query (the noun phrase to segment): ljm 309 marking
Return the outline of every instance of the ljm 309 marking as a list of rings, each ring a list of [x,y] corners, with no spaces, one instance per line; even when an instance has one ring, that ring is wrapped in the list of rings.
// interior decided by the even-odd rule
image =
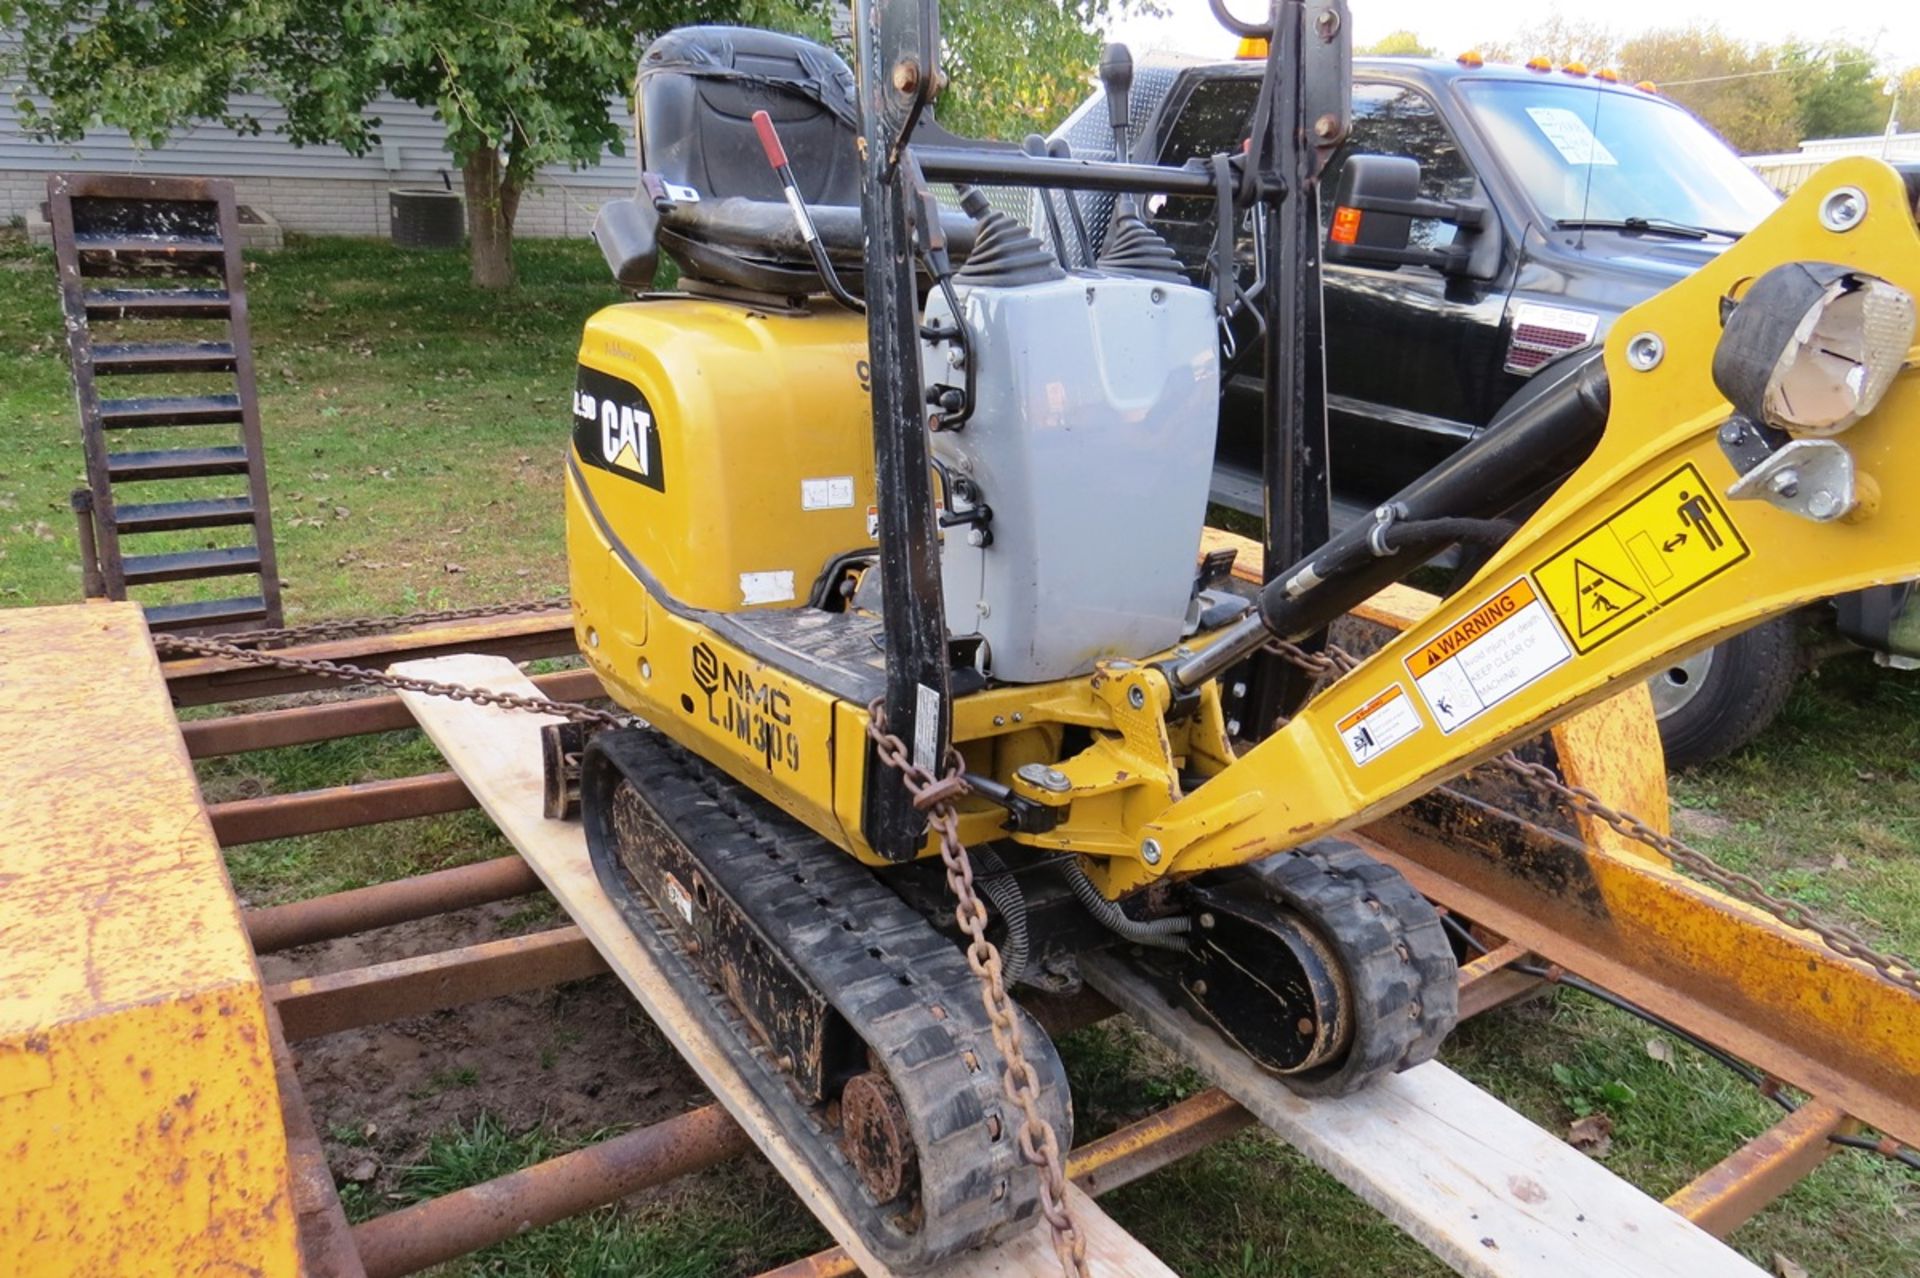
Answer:
[[[792,724],[791,694],[766,680],[757,683],[747,671],[736,669],[703,641],[691,648],[691,672],[706,698],[705,714],[710,725],[734,737],[760,755],[769,773],[777,763],[794,772],[800,767],[800,739]]]

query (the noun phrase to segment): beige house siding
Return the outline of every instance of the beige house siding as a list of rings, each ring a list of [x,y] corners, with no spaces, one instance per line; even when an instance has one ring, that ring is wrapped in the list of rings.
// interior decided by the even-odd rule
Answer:
[[[393,100],[378,101],[368,113],[380,119],[381,144],[362,157],[335,146],[294,147],[275,131],[285,113],[265,98],[237,98],[234,105],[259,117],[263,131],[251,136],[211,123],[183,131],[159,149],[138,148],[122,130],[101,129],[74,145],[35,141],[22,133],[14,100],[17,85],[0,84],[0,220],[28,220],[45,198],[47,174],[65,171],[232,177],[240,201],[271,213],[288,231],[382,237],[389,233],[387,190],[395,186],[459,186],[459,169],[445,147],[443,127],[431,111]],[[543,170],[522,201],[516,233],[529,236],[577,236],[586,234],[601,201],[632,191],[636,175],[631,158],[607,153],[596,167],[575,171],[560,165]],[[624,131],[631,126],[624,102],[609,107]]]

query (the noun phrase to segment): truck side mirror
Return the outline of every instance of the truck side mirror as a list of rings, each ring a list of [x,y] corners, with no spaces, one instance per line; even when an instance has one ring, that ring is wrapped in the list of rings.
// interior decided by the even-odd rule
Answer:
[[[1457,201],[1432,200],[1420,196],[1420,168],[1415,159],[1356,153],[1347,158],[1334,189],[1334,212],[1325,255],[1328,262],[1393,269],[1401,265],[1427,266],[1447,276],[1467,275],[1472,255],[1470,244],[1459,243],[1436,249],[1411,247],[1412,225],[1415,219],[1432,219],[1449,223],[1468,233],[1480,230],[1487,220],[1487,210],[1479,205]]]

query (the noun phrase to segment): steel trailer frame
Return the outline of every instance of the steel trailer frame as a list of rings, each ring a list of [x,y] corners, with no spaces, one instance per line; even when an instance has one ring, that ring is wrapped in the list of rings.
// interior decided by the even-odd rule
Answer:
[[[751,1142],[716,1103],[458,1192],[348,1227],[300,1086],[290,1045],[311,1038],[592,976],[607,968],[576,927],[569,926],[269,986],[303,1251],[311,1272],[359,1278],[410,1273],[740,1155]],[[264,954],[539,891],[539,880],[516,855],[297,902],[247,910],[243,916],[256,953]],[[1840,1104],[1816,1096],[1668,1198],[1669,1207],[1722,1238],[1797,1183],[1837,1147],[1827,1138],[1859,1130]],[[1484,923],[1514,916],[1476,888],[1395,857],[1433,899],[1473,922],[1489,953],[1461,968],[1461,1015],[1472,1016],[1543,989],[1545,981],[1513,970],[1531,956],[1555,972],[1562,962],[1634,996],[1640,992],[1629,955],[1606,955],[1598,972],[1590,954],[1574,954],[1546,927],[1514,925],[1510,936]],[[473,806],[473,798],[451,773],[210,805],[222,845],[362,826]],[[1117,1188],[1257,1122],[1253,1115],[1216,1086],[1071,1152],[1069,1174],[1090,1194]],[[412,726],[398,697],[371,697],[257,709],[181,723],[193,758],[312,743]],[[562,612],[444,624],[281,650],[285,655],[324,656],[380,667],[429,653],[486,652],[522,660],[573,652],[570,620]],[[312,683],[226,662],[199,659],[163,663],[176,704],[197,706],[287,697]],[[1031,1009],[1054,1033],[1100,1021],[1117,1009],[1092,990],[1073,1000],[1035,1000]],[[1690,1016],[1687,1006],[1661,1007],[1676,1024],[1738,1053],[1756,1030],[1723,1013]],[[769,1272],[768,1278],[814,1278],[857,1271],[836,1247]],[[571,698],[594,693],[590,672],[569,670],[535,677],[548,695]]]

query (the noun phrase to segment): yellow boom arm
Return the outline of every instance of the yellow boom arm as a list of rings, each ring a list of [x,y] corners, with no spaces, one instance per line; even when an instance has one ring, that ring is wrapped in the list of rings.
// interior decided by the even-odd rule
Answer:
[[[1911,353],[1876,408],[1832,439],[1851,456],[1857,503],[1841,518],[1826,517],[1841,496],[1814,466],[1744,488],[1721,439],[1734,414],[1710,371],[1722,336],[1723,303],[1775,266],[1797,262],[1836,264],[1920,296],[1920,235],[1902,183],[1887,165],[1861,159],[1832,164],[1714,264],[1623,316],[1612,329],[1604,356],[1613,394],[1608,426],[1594,453],[1458,594],[1318,697],[1287,725],[1137,830],[1146,855],[1110,862],[1105,889],[1114,896],[1164,874],[1240,863],[1366,822],[1671,662],[1763,619],[1834,594],[1920,576],[1920,380]]]

